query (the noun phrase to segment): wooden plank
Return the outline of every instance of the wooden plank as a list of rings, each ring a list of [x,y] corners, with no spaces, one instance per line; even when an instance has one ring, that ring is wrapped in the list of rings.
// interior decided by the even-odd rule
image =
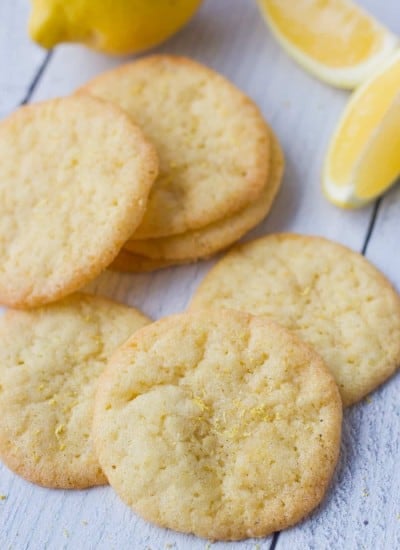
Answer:
[[[256,100],[278,135],[286,152],[287,168],[282,191],[268,220],[253,232],[253,236],[270,231],[291,230],[324,235],[345,243],[358,250],[362,247],[372,211],[346,212],[329,205],[322,196],[319,189],[321,165],[332,130],[349,94],[325,86],[306,74],[284,54],[266,29],[254,3],[237,0],[206,0],[198,16],[181,32],[156,51],[188,55],[212,66],[227,76]],[[4,466],[0,466],[0,493],[8,495],[6,501],[0,501],[0,547],[61,549],[101,549],[150,548],[205,549],[207,542],[150,526],[129,511],[108,487],[85,491],[51,491],[32,486],[10,473]],[[101,293],[139,307],[155,318],[184,309],[194,289],[212,262],[204,262],[197,265],[170,269],[153,274],[132,276],[106,272],[89,286]],[[35,100],[68,94],[95,74],[121,63],[121,59],[107,58],[77,46],[62,46],[56,50],[33,96]],[[362,475],[350,451],[359,427],[356,420],[349,427],[350,439],[344,441],[348,460],[343,462],[343,470],[353,467]],[[256,541],[245,541],[234,546],[239,550],[248,550],[256,548]],[[270,538],[257,542],[260,550],[268,550],[272,542]],[[336,533],[330,529],[328,539],[329,547],[336,548]],[[290,540],[294,549],[309,548],[298,544],[301,539],[296,536]],[[345,490],[339,485],[327,505],[338,509],[330,502]],[[358,514],[351,526],[362,535]],[[351,484],[356,492],[364,487],[360,480]],[[232,548],[232,544],[219,544],[211,546],[216,549]],[[317,530],[318,518],[307,523]],[[324,523],[319,531],[329,528]],[[15,17],[15,11],[7,17]]]
[[[400,451],[399,437],[400,429],[400,407],[399,403],[400,387],[400,377],[399,372],[376,397],[378,414],[375,421],[376,425],[372,438],[376,449],[375,462],[379,475],[372,487],[370,508],[379,510],[379,518],[382,531],[383,548],[400,548],[400,470],[398,466],[398,459]],[[400,187],[398,183],[381,201],[366,253],[368,258],[372,261],[387,275],[399,292],[400,290],[400,257],[399,234],[400,196]]]
[[[46,52],[33,44],[29,39],[26,32],[26,28],[29,9],[29,4],[24,0],[15,0],[11,1],[3,0],[0,4],[0,118],[6,115],[25,99],[30,85],[46,56]]]
[[[297,526],[280,534],[276,549],[311,550],[351,549],[370,550],[376,548],[380,550],[392,550],[400,547],[400,504],[399,500],[400,488],[400,479],[398,466],[400,417],[398,398],[400,387],[400,377],[396,376],[369,399],[345,412],[341,457],[328,497],[312,516]]]

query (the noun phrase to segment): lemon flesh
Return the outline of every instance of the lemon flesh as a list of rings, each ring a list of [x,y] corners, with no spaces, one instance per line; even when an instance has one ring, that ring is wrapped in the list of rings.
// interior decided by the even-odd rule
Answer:
[[[160,43],[173,34],[189,20],[201,3],[201,0],[48,0],[32,0],[32,11],[29,23],[29,31],[31,38],[45,48],[51,48],[62,42],[78,42],[83,43],[92,48],[106,53],[117,54],[124,54],[133,53],[147,49]]]
[[[284,48],[305,68],[323,80],[340,87],[351,88],[356,86],[377,68],[380,62],[392,52],[398,43],[396,37],[375,21],[372,17],[348,0],[258,0],[262,12],[271,29]]]
[[[360,88],[352,97],[342,117],[329,148],[324,172],[323,185],[325,193],[331,201],[342,206],[353,207],[361,206],[374,199],[394,183],[400,172],[400,55],[396,54],[383,68]]]

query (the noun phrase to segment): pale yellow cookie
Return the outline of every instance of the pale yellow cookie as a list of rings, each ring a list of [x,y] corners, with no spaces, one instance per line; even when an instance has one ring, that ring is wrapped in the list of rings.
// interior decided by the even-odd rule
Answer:
[[[141,221],[151,186],[157,173],[157,158],[154,150],[128,116],[116,106],[86,95],[63,98],[21,108],[0,124],[0,302],[14,307],[31,307],[57,300],[81,287],[101,272],[116,256],[121,247]]]
[[[169,267],[186,263],[191,263],[191,261],[182,261],[156,260],[131,253],[123,249],[108,267],[111,271],[141,273],[152,272]]]
[[[269,317],[295,333],[319,352],[333,373],[340,390],[344,405],[350,405],[358,401],[391,376],[400,363],[400,298],[385,277],[362,256],[340,245],[322,238],[290,234],[279,234],[265,237],[232,249],[208,274],[193,297],[191,307],[230,307]]]
[[[57,303],[23,312],[10,309],[0,321],[0,457],[10,469],[28,480],[47,487],[64,488],[82,488],[106,483],[106,479],[93,452],[91,432],[95,390],[98,378],[111,354],[122,343],[136,330],[150,321],[136,310],[99,297],[82,294],[75,294]]]
[[[168,317],[140,330],[114,354],[99,382],[93,423],[95,447],[101,465],[110,483],[124,501],[146,519],[162,526],[212,539],[229,540],[264,536],[293,524],[305,517],[323,498],[337,461],[340,439],[342,406],[336,384],[321,358],[309,347],[289,332],[268,320],[229,310],[205,310]]]
[[[271,132],[271,165],[268,180],[260,197],[243,210],[229,217],[201,229],[169,237],[147,240],[129,240],[123,247],[130,252],[156,260],[195,260],[210,256],[229,246],[262,221],[268,213],[280,186],[284,167],[284,156],[277,139]]]
[[[145,58],[110,71],[97,77],[80,90],[114,102],[129,113],[155,145],[160,159],[160,173],[150,195],[148,206],[142,223],[133,235],[135,239],[157,238],[190,231],[215,222],[240,210],[253,201],[261,194],[267,180],[269,161],[269,140],[268,129],[259,110],[254,103],[225,78],[208,68],[190,59],[164,55],[158,55]]]

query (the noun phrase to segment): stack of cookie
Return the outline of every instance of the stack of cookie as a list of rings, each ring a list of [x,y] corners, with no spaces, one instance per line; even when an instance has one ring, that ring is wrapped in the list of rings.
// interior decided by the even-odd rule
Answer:
[[[23,107],[0,124],[0,199],[0,302],[15,307],[30,307],[60,299],[83,286],[111,264],[116,269],[143,271],[204,258],[230,245],[265,217],[279,188],[283,167],[283,157],[279,144],[255,104],[224,78],[213,71],[189,59],[166,56],[155,56],[127,65],[97,78],[73,96]]]
[[[125,245],[124,250],[113,264],[114,269],[133,271],[151,270],[169,265],[193,261],[207,257],[232,244],[263,219],[268,212],[279,188],[283,169],[283,156],[278,141],[266,124],[260,112],[253,102],[219,74],[189,59],[169,56],[154,56],[113,70],[96,78],[80,90],[113,103],[129,114],[155,146],[160,160],[160,172],[151,190],[144,218]]]

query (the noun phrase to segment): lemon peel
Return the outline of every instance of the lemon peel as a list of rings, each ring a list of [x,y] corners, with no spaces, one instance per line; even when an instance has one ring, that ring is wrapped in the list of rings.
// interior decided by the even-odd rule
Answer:
[[[371,75],[380,65],[386,59],[391,55],[399,43],[397,37],[375,20],[372,16],[349,0],[295,0],[258,0],[259,7],[270,29],[285,50],[305,69],[315,76],[332,85],[343,88],[354,88]]]

